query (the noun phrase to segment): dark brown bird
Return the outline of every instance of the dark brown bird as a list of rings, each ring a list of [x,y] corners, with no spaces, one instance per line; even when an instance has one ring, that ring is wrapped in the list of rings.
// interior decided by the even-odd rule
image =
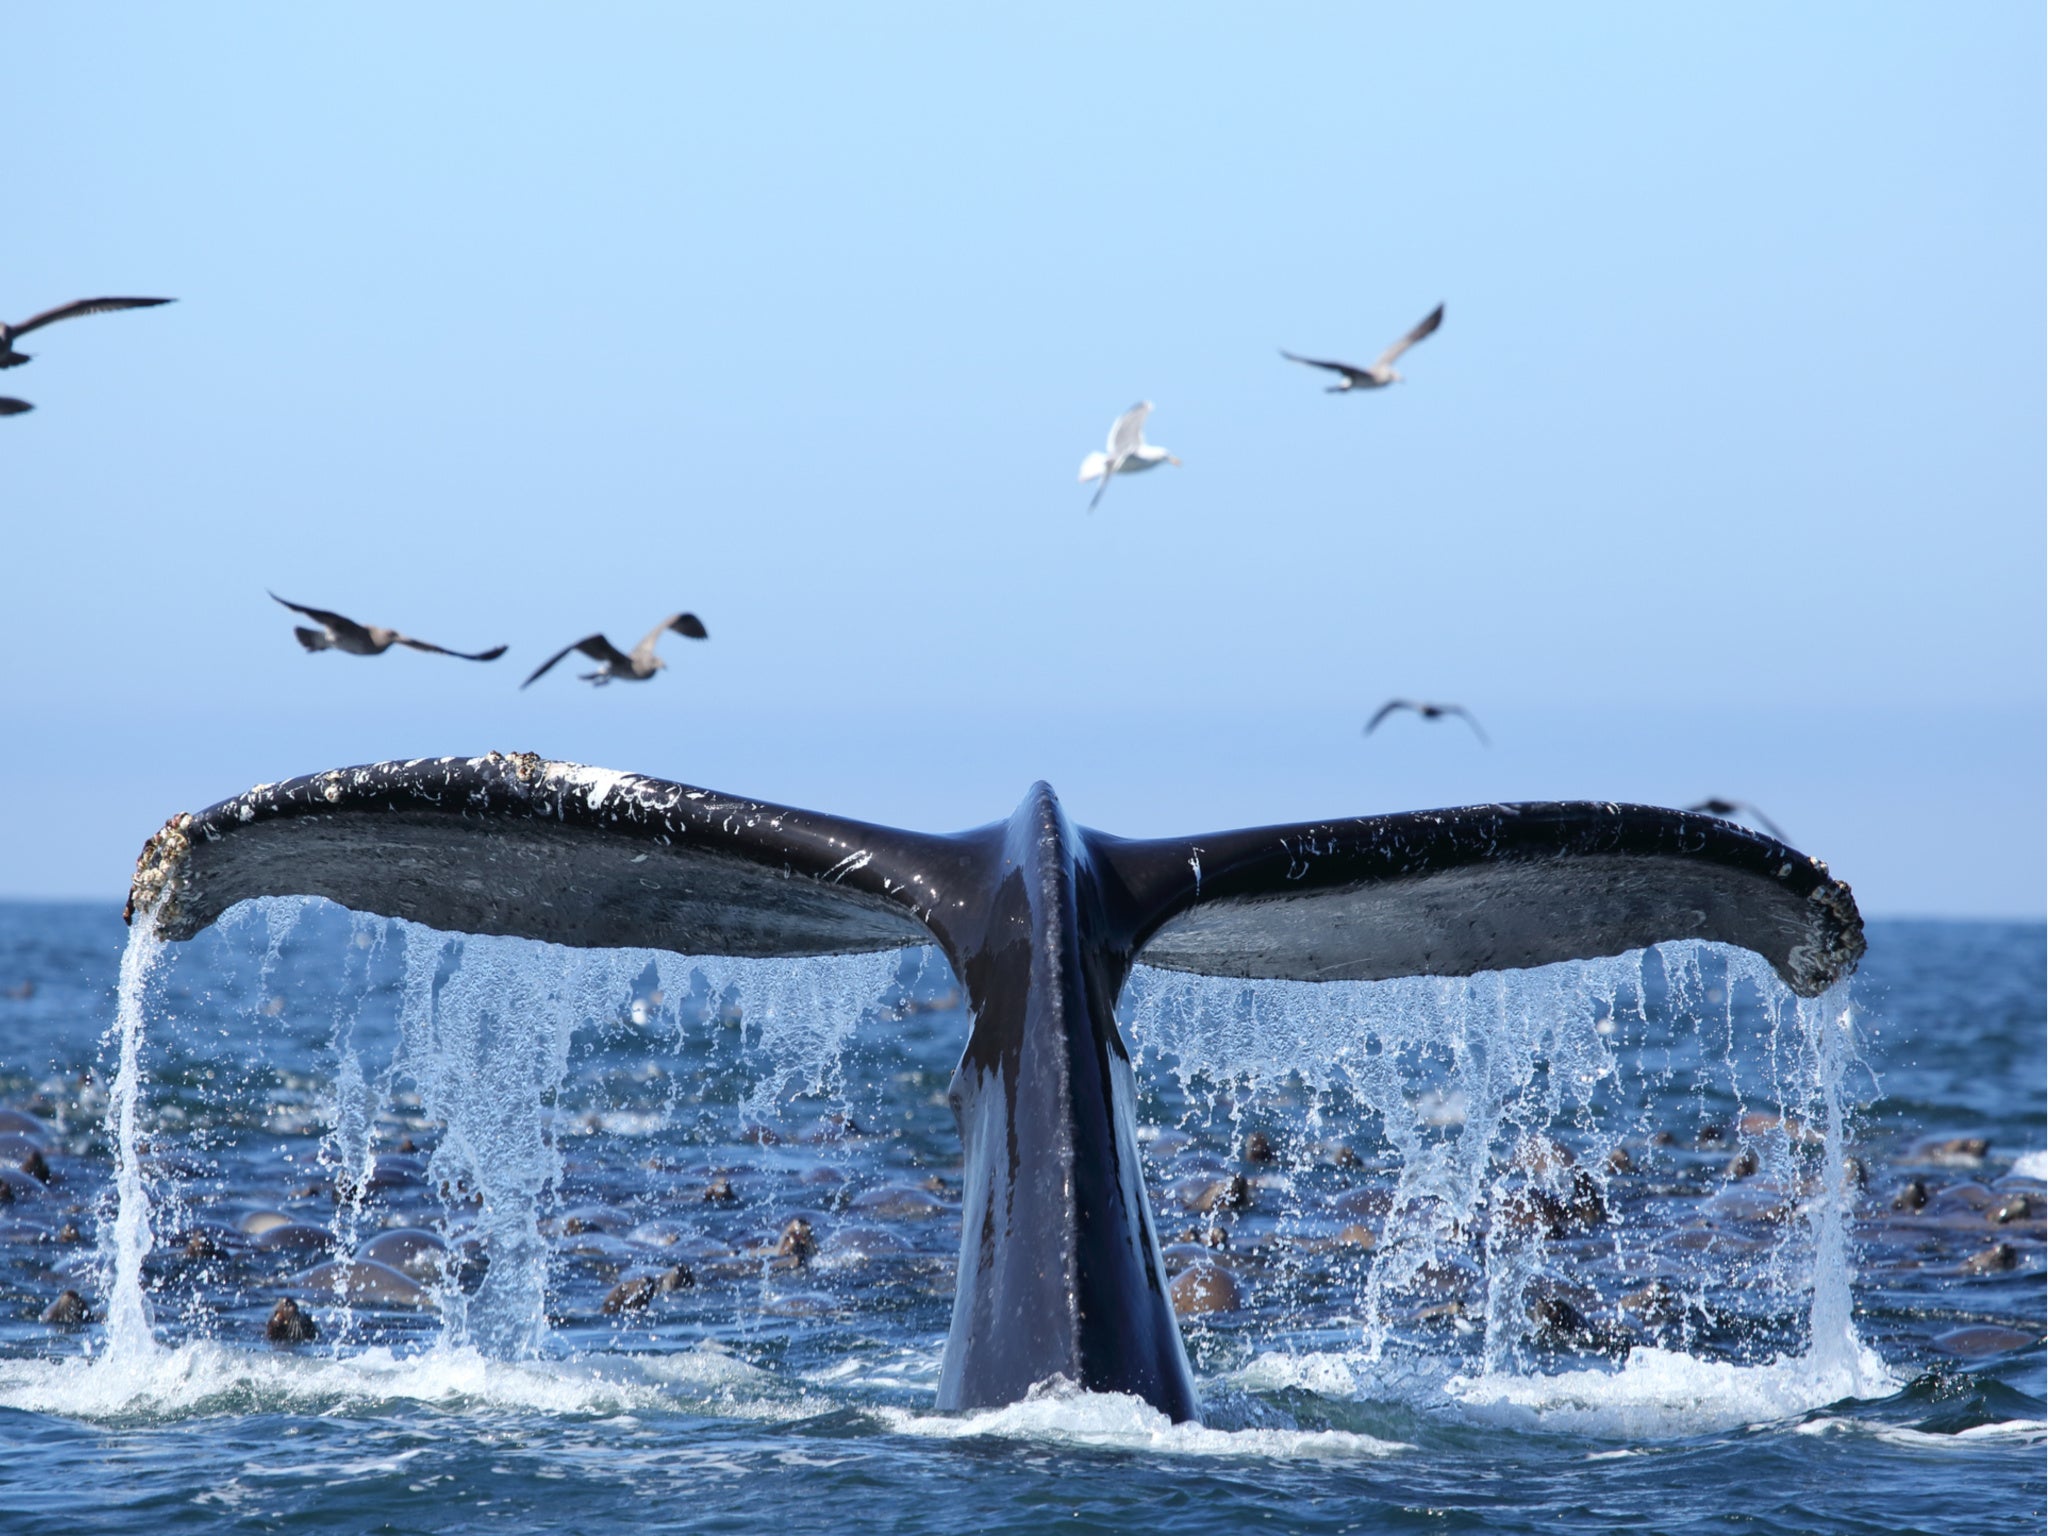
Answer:
[[[1484,745],[1490,746],[1490,740],[1475,718],[1462,705],[1437,703],[1399,699],[1393,699],[1382,705],[1365,727],[1363,732],[1368,735],[1391,713],[1404,709],[1416,712],[1425,719],[1434,720],[1447,715],[1453,715],[1464,718]]]
[[[0,369],[26,364],[32,355],[16,351],[14,344],[19,338],[50,324],[99,313],[162,305],[175,301],[167,298],[104,297],[72,301],[42,312],[15,326],[0,322]]]
[[[579,651],[599,663],[596,671],[578,676],[600,687],[613,680],[645,681],[667,665],[654,652],[663,634],[672,630],[693,639],[707,639],[708,633],[701,621],[692,613],[676,613],[662,620],[629,653],[622,653],[602,634],[594,634],[564,647],[540,666],[520,687],[528,687],[574,650]]]
[[[1790,845],[1790,839],[1768,817],[1753,805],[1716,798],[1709,798],[1686,808],[1692,812],[1700,812],[1728,819],[1732,819],[1745,815],[1751,817],[1770,835],[1778,841]]]
[[[1403,376],[1391,366],[1408,349],[1435,332],[1442,322],[1445,307],[1441,303],[1405,335],[1388,346],[1373,363],[1362,367],[1337,361],[1315,359],[1297,355],[1282,349],[1280,354],[1288,360],[1340,374],[1339,382],[1329,387],[1326,392],[1348,392],[1355,389],[1372,389],[1403,381]]]
[[[9,397],[0,397],[0,416],[8,416],[21,414],[34,409],[33,405],[29,402]]]
[[[365,656],[380,655],[395,644],[422,651],[476,661],[491,661],[503,654],[508,647],[500,645],[481,653],[463,653],[406,636],[394,630],[380,626],[365,626],[340,614],[293,603],[279,597],[274,592],[269,594],[279,603],[316,621],[323,628],[294,627],[294,633],[307,652],[336,649],[349,654]]]

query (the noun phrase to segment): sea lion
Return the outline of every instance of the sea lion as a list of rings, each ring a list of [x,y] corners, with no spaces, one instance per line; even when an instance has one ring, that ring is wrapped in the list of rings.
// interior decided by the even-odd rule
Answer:
[[[294,1345],[314,1341],[318,1336],[318,1330],[313,1318],[288,1297],[279,1300],[266,1322],[264,1335],[271,1343]]]
[[[43,1323],[56,1326],[71,1327],[80,1326],[92,1321],[91,1309],[79,1292],[66,1288],[40,1313],[40,1319]]]
[[[373,1260],[354,1258],[324,1262],[292,1278],[290,1284],[323,1302],[395,1308],[426,1309],[436,1306],[435,1294],[398,1270]]]

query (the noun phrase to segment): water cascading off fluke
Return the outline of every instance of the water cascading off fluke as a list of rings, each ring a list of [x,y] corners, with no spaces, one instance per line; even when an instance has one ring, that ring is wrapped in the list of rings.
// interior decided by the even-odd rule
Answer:
[[[938,1398],[945,1408],[1010,1403],[1052,1376],[1139,1396],[1178,1419],[1197,1411],[1135,1146],[1135,1080],[1114,1010],[1134,962],[1185,974],[1313,982],[1475,974],[1620,953],[1669,939],[1712,939],[1754,950],[1794,992],[1814,996],[1854,966],[1863,944],[1852,897],[1817,861],[1712,816],[1603,804],[1487,806],[1134,842],[1072,826],[1047,786],[1037,785],[1008,821],[950,837],[904,832],[581,766],[497,754],[346,769],[267,786],[166,826],[139,860],[133,907],[164,938],[187,938],[247,896],[304,893],[454,933],[535,938],[593,951],[645,948],[745,958],[854,954],[938,942],[967,990],[975,1021],[950,1093],[965,1145],[961,1272]],[[551,1045],[507,1044],[505,1006],[479,992],[442,1048],[529,1089],[545,1078]],[[447,1103],[460,1103],[471,1086],[449,1082]],[[1456,1161],[1429,1176],[1456,1181]]]

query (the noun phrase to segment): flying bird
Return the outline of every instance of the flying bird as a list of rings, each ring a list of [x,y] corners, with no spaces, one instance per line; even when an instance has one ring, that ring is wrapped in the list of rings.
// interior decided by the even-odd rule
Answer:
[[[57,322],[105,312],[162,305],[175,301],[167,298],[125,297],[104,297],[78,300],[44,311],[17,325],[0,322],[0,368],[19,366],[30,361],[31,355],[17,351],[14,344],[19,338],[43,327]]]
[[[11,397],[0,397],[0,416],[9,416],[21,414],[34,409],[33,405],[29,402]]]
[[[1329,387],[1326,392],[1340,393],[1358,389],[1372,389],[1403,381],[1403,376],[1391,366],[1406,350],[1434,333],[1442,322],[1445,307],[1441,303],[1405,335],[1393,343],[1369,366],[1361,367],[1341,362],[1308,358],[1281,349],[1281,355],[1288,360],[1337,373],[1341,376],[1339,382]]]
[[[273,593],[268,594],[278,603],[317,622],[322,628],[315,629],[295,625],[294,634],[307,652],[335,649],[352,655],[379,656],[395,644],[421,651],[452,656],[473,661],[491,661],[503,654],[508,647],[500,645],[481,653],[464,653],[412,638],[386,627],[362,625],[340,614],[289,602]]]
[[[1716,797],[1707,799],[1686,808],[1692,812],[1700,812],[1727,819],[1733,819],[1743,815],[1751,817],[1768,833],[1779,842],[1789,845],[1790,839],[1756,807],[1748,803],[1731,801]]]
[[[1082,462],[1078,478],[1081,483],[1100,478],[1100,482],[1089,504],[1091,512],[1100,500],[1112,476],[1121,473],[1133,473],[1149,469],[1164,461],[1179,466],[1182,461],[1163,448],[1143,441],[1144,424],[1154,406],[1147,401],[1138,403],[1117,418],[1110,429],[1107,452],[1090,452]]]
[[[1414,711],[1425,719],[1434,720],[1447,715],[1454,715],[1465,719],[1483,744],[1490,747],[1490,740],[1475,718],[1462,705],[1393,699],[1383,704],[1364,728],[1364,734],[1370,735],[1387,716],[1396,711],[1404,709]]]
[[[530,686],[572,651],[579,651],[600,664],[595,672],[580,675],[581,679],[601,686],[613,680],[645,680],[667,665],[654,652],[664,633],[672,630],[693,639],[707,639],[708,633],[701,621],[692,613],[676,613],[664,619],[639,641],[630,654],[620,652],[603,634],[594,634],[563,648],[541,665],[520,687]]]

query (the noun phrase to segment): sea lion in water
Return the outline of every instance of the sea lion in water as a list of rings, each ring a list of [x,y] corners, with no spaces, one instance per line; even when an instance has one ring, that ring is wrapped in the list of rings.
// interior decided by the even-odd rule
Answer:
[[[318,1336],[318,1330],[313,1318],[288,1296],[277,1303],[265,1324],[265,1336],[272,1343],[293,1345],[314,1341]]]
[[[347,1259],[324,1262],[292,1278],[291,1284],[323,1301],[377,1307],[430,1308],[437,1304],[433,1293],[408,1276],[375,1260]]]
[[[1182,1316],[1201,1315],[1240,1310],[1244,1304],[1242,1293],[1236,1280],[1229,1271],[1211,1262],[1199,1261],[1182,1270],[1171,1283],[1169,1290],[1175,1314]]]
[[[417,1227],[385,1230],[358,1247],[358,1257],[386,1265],[423,1284],[434,1284],[440,1280],[449,1265],[449,1245],[435,1233]]]
[[[657,947],[687,954],[756,957],[846,954],[938,943],[966,988],[973,1024],[948,1096],[964,1142],[961,1262],[937,1399],[946,1410],[1010,1404],[1055,1375],[1096,1391],[1133,1393],[1176,1420],[1196,1416],[1196,1395],[1167,1288],[1135,1130],[1136,1083],[1114,1006],[1134,963],[1224,977],[1323,980],[1459,975],[1610,955],[1681,937],[1733,943],[1758,952],[1797,994],[1815,996],[1855,967],[1864,945],[1853,897],[1821,864],[1763,835],[1707,815],[1607,803],[1495,805],[1239,830],[1198,837],[1128,840],[1073,826],[1048,785],[1035,784],[1009,819],[949,837],[902,831],[523,754],[376,764],[274,783],[169,823],[144,846],[127,908],[167,940],[190,938],[244,897],[304,894],[454,932],[512,935],[583,947]]]
[[[40,1320],[46,1324],[68,1327],[81,1326],[93,1320],[89,1305],[76,1290],[66,1289],[46,1307],[40,1315]]]
[[[788,1222],[781,1233],[775,1252],[777,1258],[798,1267],[806,1266],[818,1251],[818,1242],[811,1224],[803,1217],[795,1217]]]

